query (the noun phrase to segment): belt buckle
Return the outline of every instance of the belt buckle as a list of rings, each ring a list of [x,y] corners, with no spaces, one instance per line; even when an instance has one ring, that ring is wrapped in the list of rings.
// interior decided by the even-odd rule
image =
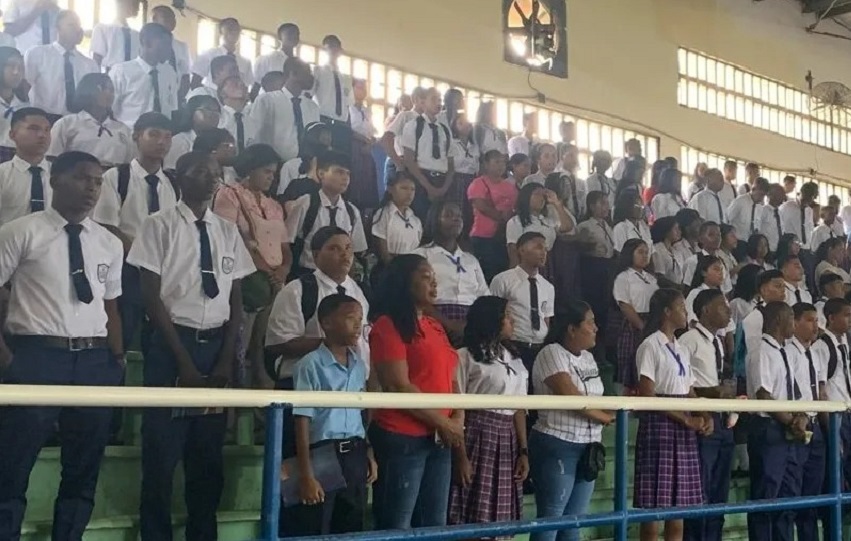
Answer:
[[[205,331],[200,329],[196,329],[195,334],[195,339],[196,343],[203,344],[205,344],[209,342],[209,340],[205,338],[202,338],[202,333],[207,332]]]
[[[71,352],[77,352],[89,349],[92,349],[93,346],[91,338],[68,338],[68,350]]]
[[[353,446],[353,442],[350,440],[346,440],[344,441],[338,442],[337,447],[339,454],[346,454],[352,451]]]

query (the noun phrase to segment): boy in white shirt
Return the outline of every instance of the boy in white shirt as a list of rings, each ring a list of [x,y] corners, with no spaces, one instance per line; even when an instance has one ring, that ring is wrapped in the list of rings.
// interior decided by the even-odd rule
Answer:
[[[712,168],[706,171],[705,176],[707,183],[706,187],[689,200],[689,207],[697,211],[704,220],[719,223],[728,223],[728,219],[726,211],[726,206],[721,199],[720,194],[725,185],[723,174],[717,169]]]
[[[800,199],[787,201],[780,206],[779,211],[783,234],[793,233],[801,243],[802,251],[810,251],[814,224],[812,204],[818,195],[818,185],[813,182],[807,182],[800,189]]]
[[[777,250],[780,237],[783,232],[783,228],[779,208],[786,200],[786,196],[781,184],[770,184],[768,192],[768,202],[762,209],[758,230],[760,234],[764,235],[768,241],[770,251],[774,252]]]
[[[352,76],[341,73],[338,66],[338,59],[343,53],[341,41],[336,35],[326,35],[323,40],[323,47],[328,56],[328,64],[315,67],[314,74],[313,99],[319,105],[321,121],[330,127],[332,135],[332,145],[334,149],[349,154],[351,150],[351,129],[349,113],[349,108],[353,103]]]
[[[736,197],[727,209],[729,224],[735,228],[737,239],[737,255],[743,258],[747,251],[747,243],[749,238],[759,231],[760,219],[764,205],[765,196],[769,188],[770,184],[767,179],[761,177],[755,182],[751,191]]]
[[[279,26],[276,34],[280,44],[280,48],[267,54],[262,55],[255,60],[253,69],[254,81],[250,95],[253,101],[260,92],[263,79],[271,72],[281,72],[283,69],[283,65],[286,60],[295,56],[295,49],[298,45],[300,40],[300,29],[296,24],[290,23],[284,23]]]
[[[15,156],[9,161],[0,164],[0,226],[28,214],[44,210],[50,206],[52,190],[50,182],[50,164],[45,158],[50,142],[50,123],[47,115],[43,110],[26,106],[12,113],[10,136],[17,148]]]
[[[224,55],[233,56],[237,63],[241,77],[247,85],[253,85],[254,79],[250,61],[237,53],[241,34],[241,25],[237,19],[230,17],[221,20],[218,25],[218,31],[221,45],[201,53],[197,57],[191,68],[192,76],[190,86],[195,89],[202,84],[210,84],[211,80],[210,73],[210,64],[213,58]]]
[[[195,96],[206,95],[218,99],[218,87],[227,79],[233,77],[241,77],[236,59],[232,56],[226,55],[221,55],[210,60],[210,83],[193,89],[187,94],[186,99],[188,100]]]
[[[807,289],[800,286],[802,280],[804,276],[804,270],[799,256],[789,254],[785,259],[777,262],[778,269],[782,272],[785,283],[785,301],[791,307],[799,303],[812,303],[812,297],[810,293]]]
[[[184,100],[189,89],[191,57],[188,45],[184,42],[176,38],[172,40],[172,50],[167,62],[176,70],[180,81],[179,86],[179,97],[181,104]],[[176,26],[176,19],[174,11],[168,5],[158,5],[152,8],[151,13],[153,22],[161,25],[174,34]]]
[[[248,88],[238,75],[224,79],[218,89],[218,98],[222,106],[219,127],[228,130],[234,138],[237,153],[241,152],[248,146],[253,145],[257,135],[257,126],[249,114],[251,106],[248,102]]]
[[[831,272],[824,272],[819,279],[818,289],[821,295],[814,303],[818,316],[819,327],[822,329],[826,328],[827,321],[824,315],[824,307],[827,301],[834,298],[845,299],[846,286],[841,276]]]
[[[837,234],[835,227],[837,218],[836,213],[836,209],[830,205],[825,205],[820,208],[820,213],[821,223],[812,230],[811,237],[811,244],[812,250],[815,254],[823,242],[829,239],[839,236],[844,236],[844,233]]]
[[[114,0],[116,12],[116,23],[100,23],[94,26],[91,39],[90,52],[97,65],[103,67],[106,72],[115,64],[132,60],[138,56],[139,44],[139,32],[130,28],[127,21],[138,16],[140,8],[140,0]]]
[[[23,55],[35,46],[50,44],[55,37],[55,19],[60,9],[55,0],[10,0],[3,3],[3,12],[4,32],[14,37],[16,42],[16,47]]]

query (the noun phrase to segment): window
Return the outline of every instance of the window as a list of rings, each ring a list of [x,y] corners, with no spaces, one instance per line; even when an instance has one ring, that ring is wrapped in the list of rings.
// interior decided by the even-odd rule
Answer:
[[[88,51],[90,47],[90,38],[91,32],[95,25],[99,23],[110,23],[114,22],[116,14],[115,9],[115,2],[102,0],[57,0],[58,8],[71,10],[76,12],[80,18],[82,27],[87,34],[78,48],[82,51]],[[128,23],[131,28],[138,30],[143,26],[143,15],[141,9],[139,15],[135,18],[129,20]]]
[[[679,77],[677,91],[679,105],[777,134],[845,154],[851,154],[848,144],[848,137],[851,132],[851,117],[843,110],[838,110],[828,107],[820,107],[804,92],[786,84],[768,79],[702,53],[682,48],[678,49],[678,67]]]

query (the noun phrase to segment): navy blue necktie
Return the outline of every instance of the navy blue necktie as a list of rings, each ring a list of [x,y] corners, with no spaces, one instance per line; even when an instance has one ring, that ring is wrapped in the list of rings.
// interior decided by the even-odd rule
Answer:
[[[74,68],[71,59],[73,52],[67,50],[64,54],[64,78],[66,97],[66,108],[68,111],[72,110],[74,101],[75,89],[75,85]]]
[[[158,113],[162,113],[162,109],[160,97],[160,92],[158,76],[158,72],[156,69],[152,69],[149,73],[151,78],[152,90],[154,95],[153,100],[153,110]]]
[[[234,117],[236,125],[236,130],[237,148],[239,152],[242,152],[245,148],[244,121],[242,112],[235,112]]]
[[[300,97],[296,96],[291,98],[298,140],[300,142],[302,134],[304,130],[304,124],[302,112],[300,105]]]
[[[81,243],[80,235],[83,227],[81,224],[69,224],[65,224],[65,229],[68,236],[69,262],[69,267],[73,285],[76,293],[77,299],[81,302],[87,304],[91,303],[93,299],[93,295],[89,281],[85,273],[85,266]]]
[[[335,101],[336,105],[335,110],[336,116],[340,117],[342,114],[342,88],[339,74],[335,71],[333,71],[335,90]]]
[[[31,174],[31,184],[30,207],[31,212],[43,211],[45,208],[44,188],[42,178],[42,169],[38,166],[31,166],[29,170]]]
[[[209,298],[213,299],[217,297],[219,293],[219,289],[213,268],[211,245],[205,222],[202,219],[195,222],[199,232],[200,242],[200,261],[203,293]]]
[[[347,292],[344,286],[340,285],[339,284],[336,288],[338,294],[342,295],[346,295],[348,293]]]
[[[530,315],[531,325],[533,330],[540,330],[541,322],[539,308],[539,303],[537,281],[535,277],[529,277],[530,297],[531,312]]]
[[[432,155],[433,159],[440,159],[441,157],[439,135],[438,127],[437,123],[432,122],[430,125],[432,136]]]
[[[131,53],[132,44],[131,46],[131,29],[128,27],[123,27],[122,30],[123,35],[124,51],[124,60],[129,62],[132,58]]]
[[[51,43],[51,15],[49,11],[46,11],[41,14],[40,19],[41,28],[42,34],[42,44],[46,45]]]
[[[160,210],[160,205],[158,191],[159,178],[156,174],[146,175],[145,180],[148,185],[148,211],[150,215]]]

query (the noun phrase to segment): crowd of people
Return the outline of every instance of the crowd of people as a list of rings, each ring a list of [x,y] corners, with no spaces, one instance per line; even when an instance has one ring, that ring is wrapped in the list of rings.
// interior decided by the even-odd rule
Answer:
[[[79,17],[47,0],[15,0],[6,14],[0,52],[0,280],[5,308],[0,363],[6,384],[121,385],[126,351],[141,350],[145,386],[519,395],[602,396],[605,368],[613,369],[617,393],[643,396],[851,401],[849,272],[846,251],[851,212],[835,196],[820,204],[815,182],[770,184],[750,162],[743,183],[732,160],[719,171],[700,163],[687,183],[672,157],[647,165],[638,140],[628,140],[617,162],[608,151],[594,151],[591,177],[581,180],[573,123],[563,122],[558,143],[538,140],[535,114],[524,116],[524,131],[509,138],[495,123],[494,102],[481,103],[474,120],[466,117],[463,92],[420,87],[402,98],[380,134],[374,133],[365,84],[337,69],[343,42],[333,34],[322,39],[329,63],[314,68],[296,57],[300,28],[289,22],[278,27],[280,48],[251,62],[238,54],[241,26],[233,17],[219,22],[220,46],[191,58],[187,45],[173,38],[175,13],[158,5],[138,33],[126,23],[139,12],[139,0],[116,0],[118,21],[94,27],[90,58],[76,49],[84,37]],[[534,491],[538,518],[586,514],[605,456],[601,431],[615,420],[610,411],[490,411],[296,408],[285,415],[285,456],[296,458],[297,498],[284,504],[282,536],[363,531],[371,484],[373,526],[382,529],[519,520],[524,489]],[[749,475],[752,500],[818,494],[824,490],[826,431],[816,414],[751,415],[664,412],[641,414],[636,444],[633,505],[654,508],[727,502],[732,475]],[[59,431],[63,471],[52,527],[55,540],[80,540],[91,515],[101,460],[114,429],[116,414],[108,408],[14,407],[0,411],[0,540],[20,537],[29,476],[41,448]],[[223,409],[148,409],[143,413],[140,524],[142,541],[172,540],[171,504],[174,469],[184,462],[188,540],[216,539],[227,417]],[[748,538],[818,540],[820,514],[815,510],[750,513]],[[666,522],[665,539],[721,540],[723,518]],[[578,530],[532,533],[533,540],[578,540]],[[339,463],[343,485],[321,476],[329,458]],[[851,417],[843,423],[843,457],[851,457]],[[641,539],[657,539],[657,523],[642,523]],[[388,155],[382,170],[371,157],[376,145]]]

